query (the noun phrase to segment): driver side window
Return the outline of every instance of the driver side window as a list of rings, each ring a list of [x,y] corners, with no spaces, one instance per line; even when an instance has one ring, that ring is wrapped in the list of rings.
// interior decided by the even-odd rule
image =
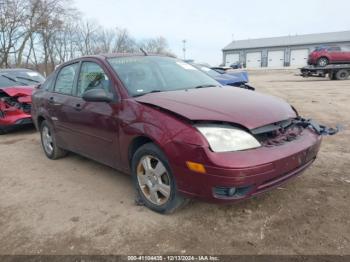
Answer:
[[[83,93],[89,90],[96,89],[104,89],[107,93],[111,93],[110,86],[110,81],[108,77],[101,67],[97,64],[93,62],[83,62],[81,68],[78,81],[78,86],[77,95],[82,98]]]

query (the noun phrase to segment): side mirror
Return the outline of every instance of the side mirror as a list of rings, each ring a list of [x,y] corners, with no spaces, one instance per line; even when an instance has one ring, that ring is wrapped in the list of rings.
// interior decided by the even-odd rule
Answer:
[[[113,95],[108,93],[103,89],[92,89],[85,92],[82,97],[83,99],[84,100],[88,102],[106,102],[108,103],[113,101]]]

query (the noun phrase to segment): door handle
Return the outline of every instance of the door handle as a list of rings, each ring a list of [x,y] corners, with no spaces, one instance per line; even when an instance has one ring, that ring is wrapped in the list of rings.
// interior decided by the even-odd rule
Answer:
[[[48,101],[48,103],[52,105],[57,106],[61,105],[61,103],[55,102],[55,101],[54,97],[50,97]]]
[[[50,97],[48,102],[51,104],[55,103],[54,102],[54,97]]]
[[[80,103],[77,103],[74,107],[75,110],[80,111],[82,110],[82,107]]]

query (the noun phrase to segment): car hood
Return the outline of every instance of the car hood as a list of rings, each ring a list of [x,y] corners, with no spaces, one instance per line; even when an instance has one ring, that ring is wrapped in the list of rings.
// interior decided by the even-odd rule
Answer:
[[[225,87],[215,87],[211,88],[207,88],[184,90],[155,93],[148,94],[135,98],[138,102],[155,106],[165,109],[193,121],[221,121],[239,124],[249,129],[254,129],[259,127],[291,118],[295,118],[296,114],[290,105],[284,101],[278,98],[247,90],[237,88]]]
[[[17,86],[13,87],[4,87],[0,88],[0,90],[10,96],[31,96],[35,88],[32,86]]]
[[[32,99],[31,100],[31,96],[35,88],[32,86],[16,86],[14,87],[10,87],[0,88],[0,93],[2,92],[6,94],[11,97],[17,97],[18,101],[18,102],[25,103],[31,103]]]

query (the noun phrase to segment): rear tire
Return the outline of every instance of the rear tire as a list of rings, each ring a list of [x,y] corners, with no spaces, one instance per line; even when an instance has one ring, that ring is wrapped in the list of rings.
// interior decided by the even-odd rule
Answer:
[[[53,129],[45,119],[41,124],[40,127],[41,141],[43,149],[46,155],[49,159],[55,160],[63,157],[67,155],[67,151],[58,147],[55,136],[53,130]]]
[[[350,74],[348,70],[342,69],[340,70],[337,72],[336,72],[335,76],[337,80],[344,80],[348,79]]]
[[[141,201],[145,206],[154,211],[159,213],[166,214],[174,212],[174,211],[187,203],[187,200],[178,193],[175,178],[172,173],[167,159],[165,155],[157,146],[152,143],[147,143],[138,149],[133,156],[131,165],[132,171],[132,176],[137,195],[137,199]]]
[[[318,66],[323,67],[327,66],[329,64],[329,60],[325,57],[322,57],[318,59],[317,64]]]

